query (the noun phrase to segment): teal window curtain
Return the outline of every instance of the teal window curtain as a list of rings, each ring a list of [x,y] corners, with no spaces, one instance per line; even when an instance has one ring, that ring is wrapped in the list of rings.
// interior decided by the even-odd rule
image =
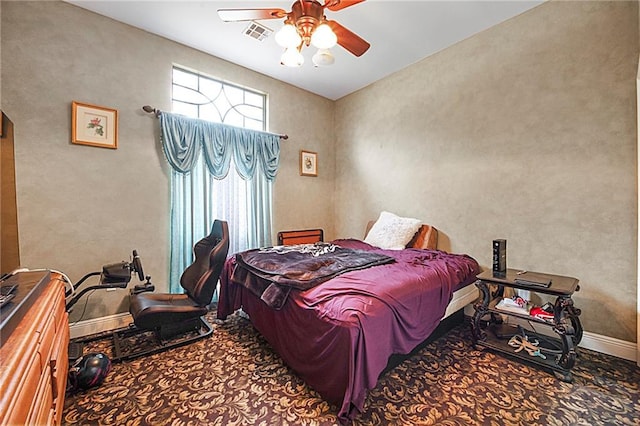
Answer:
[[[160,116],[160,133],[163,150],[171,169],[170,254],[170,292],[177,293],[182,291],[179,281],[181,274],[193,260],[193,246],[200,239],[208,234],[214,220],[218,218],[228,221],[230,236],[230,254],[243,250],[271,245],[272,224],[272,185],[278,169],[280,150],[280,139],[278,135],[163,112]]]

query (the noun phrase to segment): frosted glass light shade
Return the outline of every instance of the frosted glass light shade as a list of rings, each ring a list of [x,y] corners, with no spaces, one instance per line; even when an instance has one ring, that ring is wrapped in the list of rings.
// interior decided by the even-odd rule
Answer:
[[[281,63],[288,67],[300,67],[304,62],[304,58],[302,54],[298,51],[296,47],[287,48],[281,57]]]
[[[326,24],[320,24],[314,31],[311,37],[311,44],[316,47],[320,49],[328,49],[336,45],[337,41],[337,37],[330,27]]]
[[[335,61],[334,57],[329,49],[319,49],[312,58],[313,63],[316,67],[332,65]]]
[[[299,46],[301,44],[302,40],[295,26],[290,24],[286,24],[276,33],[275,38],[276,42],[281,46],[287,48],[291,48]]]

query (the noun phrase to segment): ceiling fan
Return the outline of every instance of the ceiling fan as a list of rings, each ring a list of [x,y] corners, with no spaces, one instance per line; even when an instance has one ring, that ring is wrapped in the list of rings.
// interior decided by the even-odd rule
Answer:
[[[277,8],[241,9],[218,9],[218,15],[224,22],[251,21],[269,19],[285,19],[283,28],[276,33],[275,39],[277,43],[286,49],[280,61],[284,65],[294,67],[301,66],[304,60],[301,51],[302,47],[312,45],[319,49],[312,59],[316,66],[330,65],[335,61],[329,49],[337,44],[358,57],[365,53],[370,47],[369,43],[337,22],[326,18],[324,10],[338,11],[347,7],[363,2],[365,0],[325,0],[324,5],[316,0],[297,0],[291,6],[290,12]]]

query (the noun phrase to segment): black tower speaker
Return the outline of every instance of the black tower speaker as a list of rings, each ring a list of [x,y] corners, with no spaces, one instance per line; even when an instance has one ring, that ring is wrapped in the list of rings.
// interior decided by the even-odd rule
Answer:
[[[507,271],[506,258],[506,239],[497,239],[493,241],[493,274],[497,276],[505,276]]]

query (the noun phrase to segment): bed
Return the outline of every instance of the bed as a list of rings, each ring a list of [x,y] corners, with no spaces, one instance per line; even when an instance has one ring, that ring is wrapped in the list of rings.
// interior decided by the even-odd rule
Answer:
[[[217,314],[222,320],[240,308],[250,317],[251,322],[289,366],[326,400],[338,407],[338,419],[344,423],[355,418],[363,409],[368,390],[373,388],[392,355],[409,353],[432,333],[442,320],[476,299],[478,294],[473,283],[480,270],[477,262],[468,255],[448,253],[434,249],[435,228],[420,224],[404,249],[381,248],[364,240],[342,239],[317,244],[324,250],[333,247],[335,251],[358,253],[358,257],[378,259],[374,266],[353,269],[334,275],[329,273],[312,286],[290,289],[273,297],[273,283],[285,291],[289,285],[289,276],[270,279],[259,272],[263,269],[249,267],[243,254],[236,254],[227,260],[220,280],[221,288]],[[266,263],[270,266],[274,255],[271,249],[271,257]],[[263,253],[250,251],[254,258]],[[253,284],[247,285],[245,278]]]

